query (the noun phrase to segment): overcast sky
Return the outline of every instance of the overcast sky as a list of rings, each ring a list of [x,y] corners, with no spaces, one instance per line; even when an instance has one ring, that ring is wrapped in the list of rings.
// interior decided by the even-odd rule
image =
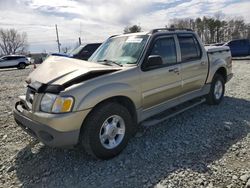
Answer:
[[[73,0],[0,0],[0,28],[16,28],[18,31],[27,32],[30,52],[40,52],[45,50],[48,52],[53,52],[57,51],[55,28],[55,24],[58,24],[59,35],[62,46],[74,46],[77,42],[80,35],[84,43],[93,42],[101,42],[111,35],[122,33],[125,26],[135,24],[139,24],[144,31],[148,30],[152,28],[163,27],[168,24],[170,19],[177,18],[182,18],[186,17],[195,18],[199,16],[212,16],[219,11],[231,18],[238,17],[244,18],[246,22],[250,23],[250,0],[160,0]]]

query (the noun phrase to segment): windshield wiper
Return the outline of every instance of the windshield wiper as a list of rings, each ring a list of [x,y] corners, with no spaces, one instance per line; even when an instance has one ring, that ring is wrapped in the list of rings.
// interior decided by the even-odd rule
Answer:
[[[118,63],[117,63],[114,61],[105,59],[103,60],[99,60],[96,62],[105,62],[106,65],[110,65],[114,64],[119,66],[122,67],[122,65]]]

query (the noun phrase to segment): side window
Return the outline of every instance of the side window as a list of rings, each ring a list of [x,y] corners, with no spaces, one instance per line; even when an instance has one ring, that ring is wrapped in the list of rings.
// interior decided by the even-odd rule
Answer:
[[[9,60],[15,60],[19,58],[20,57],[9,57]]]
[[[163,63],[164,64],[173,64],[177,62],[176,48],[175,41],[173,37],[168,37],[166,38],[160,38],[155,41],[154,45],[150,54],[151,55],[160,55],[162,57]]]
[[[88,44],[84,50],[89,51],[87,52],[92,53],[96,50],[96,46],[92,44],[89,44],[89,46]]]
[[[95,44],[93,45],[94,51],[100,46],[99,44]]]
[[[182,61],[189,61],[199,59],[201,58],[201,50],[197,40],[192,36],[178,36],[179,43],[181,52],[181,57]]]

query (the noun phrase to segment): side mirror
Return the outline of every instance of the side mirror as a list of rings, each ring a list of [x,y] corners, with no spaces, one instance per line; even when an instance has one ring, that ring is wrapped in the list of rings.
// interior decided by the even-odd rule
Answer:
[[[162,65],[163,63],[162,57],[158,55],[150,55],[148,58],[146,67],[152,67]]]

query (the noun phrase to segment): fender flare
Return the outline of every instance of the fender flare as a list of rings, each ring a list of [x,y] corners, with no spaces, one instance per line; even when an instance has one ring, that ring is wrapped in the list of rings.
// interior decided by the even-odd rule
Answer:
[[[209,73],[208,76],[206,83],[211,83],[213,78],[215,74],[220,68],[224,68],[226,71],[227,74],[227,64],[225,60],[221,59],[218,59],[214,61],[210,67]]]
[[[76,108],[77,110],[81,110],[90,109],[94,107],[101,102],[113,97],[119,96],[123,96],[129,98],[134,104],[137,110],[139,108],[141,101],[140,94],[141,93],[127,84],[121,83],[109,83],[111,84],[104,85],[95,89],[91,91],[86,95],[82,99],[78,104]]]

